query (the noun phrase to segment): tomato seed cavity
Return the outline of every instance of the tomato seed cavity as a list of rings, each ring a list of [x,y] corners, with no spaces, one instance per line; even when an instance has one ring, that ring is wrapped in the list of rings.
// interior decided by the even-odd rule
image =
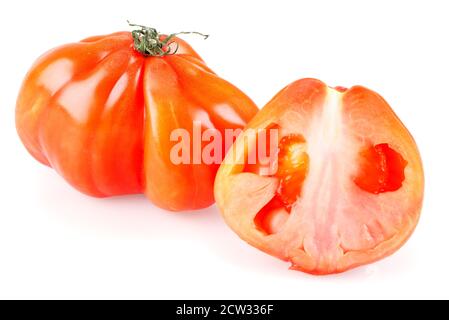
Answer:
[[[302,186],[308,172],[309,164],[309,157],[306,151],[306,142],[303,135],[287,135],[281,139],[279,143],[277,162],[277,172],[273,176],[279,178],[279,186],[274,197],[257,215],[254,221],[258,228],[268,234],[272,234],[279,231],[288,218],[292,206],[297,200],[301,194]]]
[[[355,184],[363,190],[375,194],[391,191],[395,191],[400,189],[405,178],[404,172],[407,162],[401,155],[387,144],[384,143],[375,145],[361,151],[359,155],[360,157],[360,163],[359,172],[354,179]]]

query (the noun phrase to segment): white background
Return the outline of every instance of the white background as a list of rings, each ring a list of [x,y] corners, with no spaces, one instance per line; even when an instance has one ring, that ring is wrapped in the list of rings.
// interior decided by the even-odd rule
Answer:
[[[284,298],[449,298],[449,151],[449,61],[449,7],[447,1],[221,1],[43,1],[16,1],[0,1],[0,153],[0,298]],[[156,27],[164,33],[196,29],[212,36],[206,41],[193,37],[185,36],[215,72],[240,87],[261,107],[283,87],[294,80],[305,77],[319,78],[332,86],[362,84],[382,94],[414,135],[422,154],[426,177],[425,201],[421,220],[415,233],[405,246],[389,259],[339,275],[316,277],[288,270],[288,265],[252,248],[238,238],[223,222],[215,206],[199,212],[172,214],[156,208],[141,195],[107,199],[90,198],[72,189],[52,170],[39,164],[25,150],[15,133],[14,118],[15,101],[21,81],[35,58],[52,47],[89,36],[127,29],[126,19]]]

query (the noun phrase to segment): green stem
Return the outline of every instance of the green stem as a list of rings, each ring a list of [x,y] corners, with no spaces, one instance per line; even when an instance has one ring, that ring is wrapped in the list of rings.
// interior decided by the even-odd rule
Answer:
[[[149,27],[141,25],[131,23],[127,21],[130,27],[135,27],[139,28],[132,31],[132,35],[134,42],[134,46],[135,50],[139,52],[145,56],[155,56],[159,57],[176,54],[179,46],[175,41],[170,41],[176,36],[182,34],[194,34],[203,36],[206,40],[209,36],[198,32],[184,32],[172,33],[162,40],[161,41],[161,36],[156,29]],[[170,46],[173,44],[177,45],[174,49]]]

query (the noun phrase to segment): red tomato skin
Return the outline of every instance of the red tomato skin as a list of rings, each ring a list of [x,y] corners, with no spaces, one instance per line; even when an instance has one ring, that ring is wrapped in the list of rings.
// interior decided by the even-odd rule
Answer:
[[[192,210],[207,207],[213,203],[213,182],[218,165],[200,165],[200,174],[196,175],[197,169],[190,166],[173,166],[167,157],[170,153],[169,129],[177,128],[176,124],[181,124],[188,129],[192,126],[192,107],[214,119],[214,128],[218,130],[229,128],[242,128],[258,110],[254,103],[236,87],[215,75],[204,63],[197,53],[183,39],[175,38],[179,48],[176,55],[161,57],[145,57],[133,49],[133,40],[130,32],[118,32],[109,35],[90,37],[79,42],[61,46],[46,53],[37,60],[26,75],[19,94],[16,107],[16,127],[23,144],[32,156],[42,163],[53,168],[74,187],[85,194],[97,197],[105,197],[129,194],[145,193],[155,204],[167,210],[178,211]],[[166,101],[171,101],[171,120],[167,116],[167,110],[162,107]],[[238,117],[234,122],[226,122],[229,112]],[[157,77],[157,94],[152,92],[155,82]],[[195,95],[204,97],[201,103],[197,102]],[[195,86],[190,86],[185,81],[195,81]],[[160,65],[166,65],[168,70],[159,69]],[[215,106],[220,104],[224,107],[217,111]],[[157,125],[158,135],[151,124]]]
[[[424,176],[420,155],[414,140],[408,131],[383,98],[375,92],[361,86],[355,86],[348,89],[340,87],[333,89],[317,79],[302,79],[292,83],[278,93],[248,124],[219,168],[215,182],[215,199],[224,219],[240,238],[257,248],[273,256],[291,263],[291,268],[316,275],[335,274],[376,261],[392,254],[404,244],[413,232],[419,220],[423,200],[424,186]],[[278,195],[281,178],[274,176],[261,176],[241,164],[249,152],[244,143],[247,139],[247,131],[266,129],[274,126],[280,128],[279,140],[292,134],[304,136],[310,161],[306,179],[301,184],[300,198],[288,214],[288,206],[278,205]],[[402,157],[396,157],[392,151],[385,157],[374,157],[374,160],[392,158],[395,165],[392,171],[396,176],[391,179],[394,188],[360,188],[357,184],[357,167],[365,169],[364,165],[349,161],[338,162],[339,153],[350,153],[342,159],[354,159],[365,150],[365,144],[373,145],[376,151],[387,149],[385,143]],[[339,95],[339,106],[324,117],[330,95]],[[349,144],[350,149],[355,145],[354,150],[348,150],[339,147],[336,151],[324,146],[333,146],[335,141],[337,146]],[[330,133],[334,123],[339,123],[337,134]],[[405,167],[403,174],[395,171],[401,166]],[[338,182],[341,177],[346,177],[344,186]],[[401,179],[402,186],[397,189],[397,179]],[[386,174],[381,170],[370,170],[375,173]],[[319,131],[315,126],[324,123]],[[320,154],[322,148],[326,153]]]

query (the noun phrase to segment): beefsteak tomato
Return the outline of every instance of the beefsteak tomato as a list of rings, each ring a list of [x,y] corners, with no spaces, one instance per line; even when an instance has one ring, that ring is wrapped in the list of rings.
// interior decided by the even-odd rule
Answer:
[[[418,149],[412,137],[384,99],[376,93],[362,86],[330,88],[320,81],[313,79],[304,79],[292,83],[275,96],[253,119],[237,140],[220,167],[215,181],[215,198],[227,223],[239,236],[250,244],[274,256],[290,262],[293,268],[314,274],[339,273],[354,267],[372,262],[393,253],[408,239],[417,224],[422,204],[424,183],[423,170]],[[274,152],[273,161],[261,164],[259,160],[249,164],[249,155],[259,148]],[[257,142],[260,136],[250,135],[250,131],[262,132],[276,141],[275,148],[261,147]],[[274,129],[275,135],[271,133],[265,129]],[[263,170],[268,166],[277,170]]]
[[[100,197],[139,193],[145,193],[157,206],[175,211],[203,208],[213,204],[213,184],[218,164],[174,164],[170,158],[170,150],[176,142],[169,138],[174,129],[181,128],[191,132],[194,121],[200,122],[202,130],[209,129],[218,130],[242,128],[255,114],[258,110],[254,103],[240,90],[215,74],[186,42],[174,35],[162,36],[155,29],[139,26],[134,32],[122,32],[88,38],[79,42],[61,46],[46,53],[36,61],[26,76],[19,94],[16,109],[16,125],[18,133],[27,150],[40,162],[53,168],[78,190],[89,195]]]

